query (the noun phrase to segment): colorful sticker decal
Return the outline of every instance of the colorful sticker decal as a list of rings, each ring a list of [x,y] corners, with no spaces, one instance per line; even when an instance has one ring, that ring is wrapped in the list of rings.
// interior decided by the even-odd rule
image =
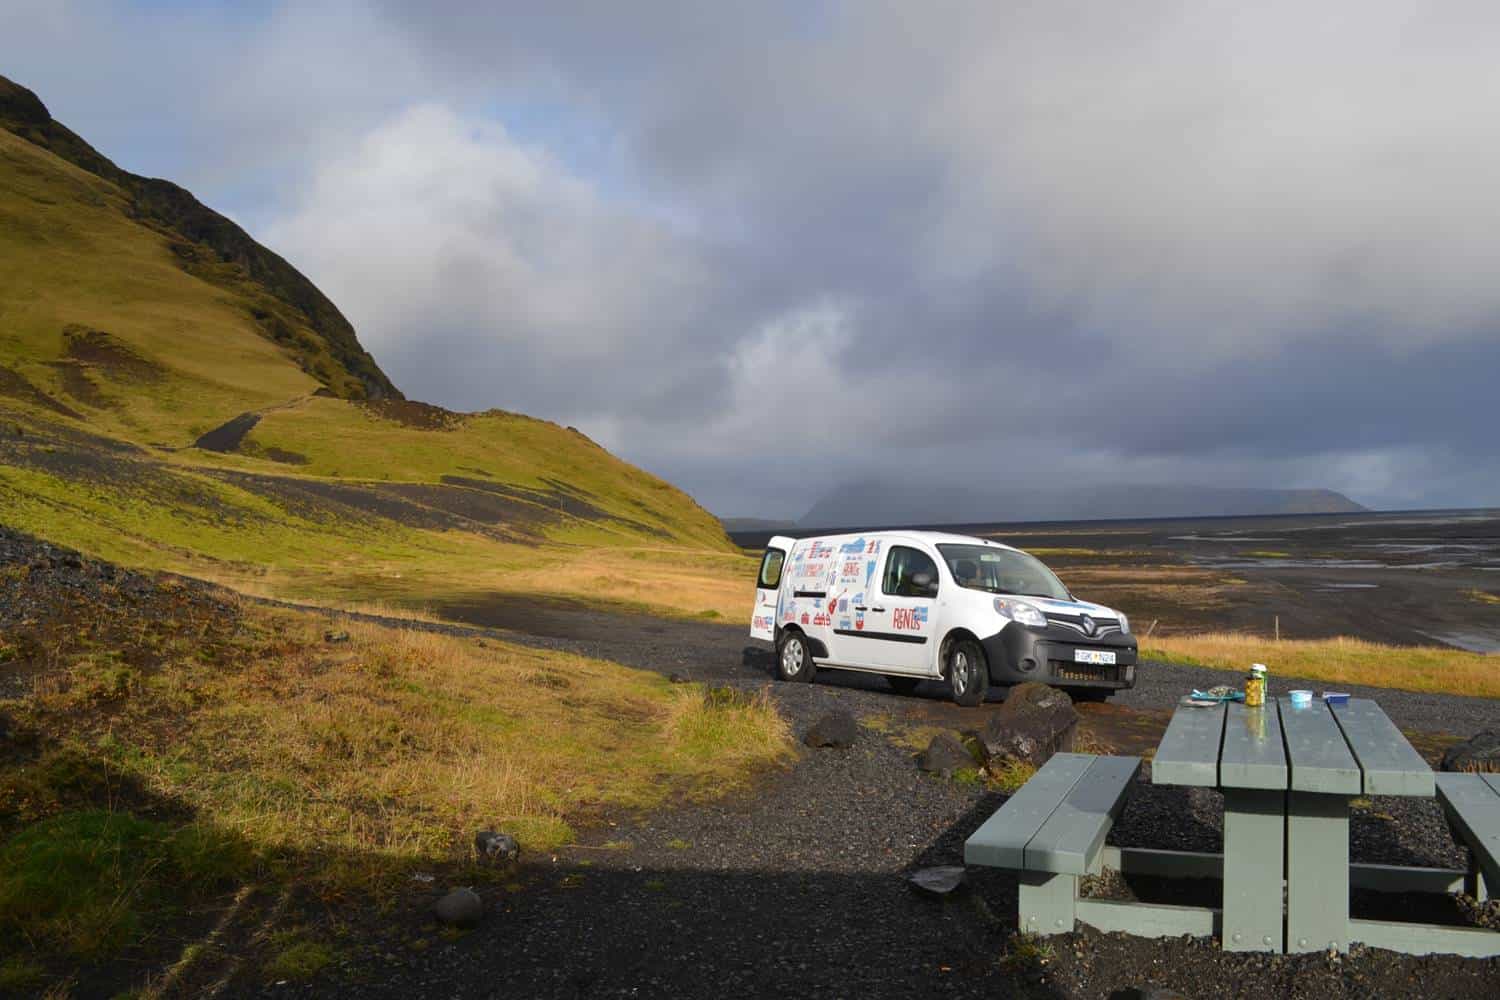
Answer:
[[[756,630],[772,630],[774,627],[774,621],[771,617],[757,615],[753,617],[752,628]]]
[[[805,626],[810,624],[810,616],[807,612],[803,612],[800,617],[800,623]]]
[[[838,629],[845,631],[852,629],[852,619],[846,616],[839,619]]]
[[[865,612],[857,610],[855,616],[854,627],[856,631],[864,629],[864,624]]]
[[[837,602],[837,610],[842,613],[848,611],[849,601],[841,597]]]
[[[929,610],[925,607],[917,607],[915,608],[896,608],[893,613],[893,628],[898,631],[918,631],[927,623]]]
[[[785,622],[792,622],[796,620],[798,613],[798,604],[794,601],[788,603],[784,610],[783,617]]]

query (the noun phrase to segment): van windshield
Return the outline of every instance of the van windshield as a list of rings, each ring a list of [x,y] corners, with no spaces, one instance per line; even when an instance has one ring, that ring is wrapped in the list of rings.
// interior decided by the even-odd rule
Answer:
[[[1070,594],[1055,574],[1036,558],[1020,551],[978,545],[940,544],[938,548],[955,580],[962,587],[1000,594],[1041,597],[1059,600],[1071,600]]]

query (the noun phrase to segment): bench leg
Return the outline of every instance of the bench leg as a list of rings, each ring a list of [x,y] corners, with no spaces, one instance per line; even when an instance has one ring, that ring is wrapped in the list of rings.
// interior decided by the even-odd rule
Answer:
[[[1283,886],[1285,830],[1285,793],[1281,791],[1224,789],[1225,815],[1223,870],[1222,943],[1224,951],[1257,951],[1281,953],[1283,949]]]
[[[1464,892],[1480,904],[1488,901],[1490,888],[1477,862],[1474,858],[1472,849],[1470,849],[1470,856],[1469,871],[1464,880]]]
[[[1287,820],[1287,916],[1286,947],[1287,953],[1312,952],[1331,949],[1347,952],[1349,931],[1349,845],[1348,800],[1341,795],[1289,792]]]
[[[1018,906],[1018,922],[1020,931],[1044,936],[1072,932],[1075,927],[1076,905],[1078,889],[1078,876],[1042,872],[1020,871],[1019,875]]]

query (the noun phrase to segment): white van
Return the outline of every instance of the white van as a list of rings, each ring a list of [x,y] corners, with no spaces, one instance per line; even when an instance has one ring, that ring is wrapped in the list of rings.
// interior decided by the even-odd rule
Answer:
[[[907,694],[922,680],[946,679],[958,705],[978,705],[990,687],[1034,680],[1069,689],[1077,697],[1103,700],[1113,691],[1134,686],[1138,647],[1125,615],[1103,606],[1077,600],[1042,562],[1022,551],[987,539],[926,531],[886,531],[799,539],[772,537],[760,566],[750,635],[775,643],[778,677],[790,681],[811,681],[820,666],[885,674],[894,690]]]

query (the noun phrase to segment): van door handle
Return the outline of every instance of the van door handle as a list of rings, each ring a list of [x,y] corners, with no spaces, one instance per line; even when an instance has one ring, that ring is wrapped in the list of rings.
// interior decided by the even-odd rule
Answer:
[[[883,607],[877,607],[870,607],[869,610],[875,612],[879,613],[883,613],[886,609]]]
[[[854,606],[854,610],[863,612],[870,610],[867,606],[857,605]]]

